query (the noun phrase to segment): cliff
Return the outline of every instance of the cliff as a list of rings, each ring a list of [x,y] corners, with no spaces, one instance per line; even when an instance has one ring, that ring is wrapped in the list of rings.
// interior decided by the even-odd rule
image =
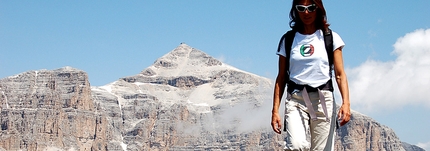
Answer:
[[[105,149],[100,147],[106,146],[106,140],[105,136],[107,123],[104,115],[97,112],[91,94],[91,89],[86,72],[67,67],[52,71],[44,70],[27,72],[0,80],[0,91],[1,113],[0,120],[1,126],[0,147],[6,150],[39,150],[52,147],[64,149],[77,148],[81,150],[93,150],[96,148],[99,150]]]

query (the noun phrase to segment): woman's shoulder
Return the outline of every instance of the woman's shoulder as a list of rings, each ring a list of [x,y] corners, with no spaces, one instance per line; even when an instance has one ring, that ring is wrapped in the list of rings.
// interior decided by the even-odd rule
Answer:
[[[339,34],[333,30],[332,29],[332,33],[334,48],[335,48],[334,50],[340,47],[343,47],[345,44],[343,40]]]

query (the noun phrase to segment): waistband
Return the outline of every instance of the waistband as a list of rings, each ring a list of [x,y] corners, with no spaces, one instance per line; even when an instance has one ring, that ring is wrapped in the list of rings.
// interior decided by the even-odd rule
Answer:
[[[304,90],[302,89],[306,88],[307,92],[317,92],[319,90],[328,90],[332,92],[333,92],[334,88],[333,89],[332,79],[329,79],[326,83],[319,86],[315,88],[308,85],[303,85],[297,84],[294,82],[290,80],[287,83],[287,92],[291,94],[294,90]]]

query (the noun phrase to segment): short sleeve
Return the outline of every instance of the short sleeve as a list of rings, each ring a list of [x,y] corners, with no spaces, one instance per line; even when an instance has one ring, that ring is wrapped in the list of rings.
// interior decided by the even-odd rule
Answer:
[[[278,55],[280,55],[286,57],[285,44],[285,38],[282,38],[280,41],[279,46],[278,44],[278,49],[276,53]]]
[[[345,45],[344,41],[342,39],[336,32],[332,31],[333,39],[333,51],[339,48],[343,48]]]

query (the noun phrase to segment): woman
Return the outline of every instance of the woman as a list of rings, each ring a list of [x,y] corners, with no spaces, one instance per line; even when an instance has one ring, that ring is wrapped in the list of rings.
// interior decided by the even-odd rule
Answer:
[[[285,125],[284,129],[287,133],[285,150],[297,150],[328,151],[333,150],[336,123],[338,119],[341,126],[347,123],[350,119],[350,105],[348,85],[346,75],[344,71],[342,55],[342,50],[344,43],[337,33],[332,32],[333,42],[333,63],[335,74],[335,78],[342,97],[342,104],[337,114],[337,120],[335,114],[336,109],[333,95],[333,90],[331,82],[331,69],[324,41],[324,32],[328,30],[328,24],[326,20],[326,13],[323,4],[321,0],[293,0],[293,4],[290,13],[290,26],[295,33],[293,42],[291,48],[285,48],[285,39],[282,38],[278,49],[279,61],[279,69],[275,84],[271,124],[273,129],[277,133],[281,134],[281,118],[279,114],[279,107],[286,85],[288,85],[286,106],[285,113]],[[286,51],[285,49],[292,49]]]

